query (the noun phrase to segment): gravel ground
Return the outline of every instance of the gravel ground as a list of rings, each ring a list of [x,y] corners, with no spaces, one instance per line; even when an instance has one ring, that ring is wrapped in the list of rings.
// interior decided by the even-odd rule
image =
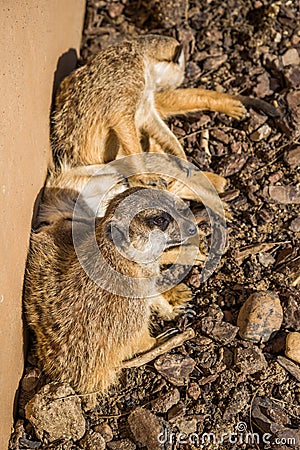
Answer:
[[[186,281],[194,292],[193,307],[197,314],[192,318],[183,317],[171,324],[183,330],[191,325],[197,336],[178,348],[141,368],[124,370],[119,387],[111,389],[107,399],[99,398],[99,405],[95,410],[83,412],[87,431],[78,441],[59,439],[51,444],[38,438],[29,422],[24,417],[24,405],[43,384],[33,356],[29,355],[26,373],[22,385],[18,419],[9,449],[39,448],[44,449],[161,449],[279,449],[300,448],[300,339],[299,251],[300,219],[299,205],[300,201],[299,173],[300,157],[300,12],[298,1],[244,0],[213,1],[187,0],[111,1],[91,0],[87,2],[86,20],[82,39],[81,64],[98,51],[123,38],[151,32],[173,36],[183,42],[187,57],[185,87],[199,87],[263,98],[278,108],[283,116],[276,120],[251,110],[245,120],[237,121],[215,113],[199,113],[173,119],[168,124],[182,142],[190,161],[200,168],[220,174],[229,181],[225,197],[232,217],[227,224],[228,238],[227,248],[216,271],[204,284],[200,282],[201,268],[195,266]],[[210,230],[202,210],[195,206],[203,235],[209,244]],[[157,334],[171,325],[157,320]],[[205,153],[203,136],[209,139]],[[165,444],[158,444],[157,437],[161,432],[160,439]]]

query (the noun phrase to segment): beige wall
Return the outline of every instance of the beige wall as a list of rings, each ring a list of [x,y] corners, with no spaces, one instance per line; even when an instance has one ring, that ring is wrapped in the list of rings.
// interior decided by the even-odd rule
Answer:
[[[23,278],[34,201],[43,184],[50,155],[49,144],[49,113],[51,101],[54,74],[59,57],[70,49],[78,49],[81,37],[85,4],[85,0],[2,0],[0,7],[0,44],[1,52],[0,75],[0,207],[1,213],[0,236],[0,429],[0,449],[6,449],[12,423],[14,399],[23,368],[23,337],[21,315],[21,298]],[[61,69],[67,72],[69,66],[75,65],[74,50],[68,58],[61,60]]]

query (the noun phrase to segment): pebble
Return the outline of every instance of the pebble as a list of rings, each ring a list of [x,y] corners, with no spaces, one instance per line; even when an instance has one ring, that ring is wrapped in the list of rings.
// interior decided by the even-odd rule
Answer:
[[[297,146],[297,147],[287,152],[284,157],[285,161],[288,163],[291,168],[298,168],[296,167],[300,166],[300,146]]]
[[[286,348],[285,353],[287,357],[294,361],[298,363],[300,363],[300,333],[298,332],[289,332],[286,338]]]
[[[93,449],[101,450],[105,450],[106,446],[106,443],[103,437],[100,433],[92,432],[94,431],[89,431],[84,437],[84,438],[80,440],[80,447],[85,450],[95,450]]]
[[[284,76],[288,86],[292,88],[298,88],[300,85],[300,68],[296,66],[292,66],[284,71]]]
[[[167,412],[170,408],[178,403],[180,399],[180,394],[178,389],[174,388],[169,391],[165,394],[159,397],[151,402],[151,407],[153,411],[159,413],[163,413]]]
[[[250,135],[251,140],[257,142],[259,142],[265,139],[269,136],[271,132],[271,128],[266,124],[264,124]]]
[[[300,188],[295,186],[289,185],[282,186],[280,185],[270,185],[272,186],[268,186],[263,190],[263,194],[269,197],[269,198],[277,203],[284,204],[299,204],[300,202]]]
[[[169,354],[163,355],[156,359],[154,365],[157,371],[162,375],[169,381],[176,386],[184,386],[189,377],[189,375],[193,370],[196,364],[196,362],[191,358],[178,353],[174,354]]]
[[[71,439],[78,440],[82,438],[85,433],[86,425],[84,417],[82,413],[80,398],[76,395],[74,390],[68,385],[64,383],[53,382],[44,386],[27,404],[25,408],[26,419],[31,423],[34,428],[36,435],[40,440],[45,438],[50,442],[61,439]]]
[[[136,448],[136,446],[131,440],[127,439],[121,439],[123,440],[119,440],[113,441],[107,444],[108,449],[111,450],[135,450]]]
[[[96,425],[93,427],[95,431],[101,434],[106,442],[110,442],[113,438],[113,433],[111,427],[106,423],[101,423],[103,424]]]
[[[289,226],[289,230],[293,231],[294,232],[300,232],[300,216],[298,216],[298,217],[291,221],[290,225]]]
[[[283,66],[294,65],[298,65],[300,62],[300,60],[298,52],[295,48],[289,48],[282,56],[282,62]]]
[[[160,446],[157,438],[162,431],[162,424],[158,417],[145,408],[138,407],[129,415],[128,419],[128,423],[135,440],[141,447],[145,447],[149,450],[160,450]]]
[[[235,349],[234,358],[235,365],[242,373],[251,375],[266,368],[267,364],[266,360],[262,352],[259,348],[252,346],[254,347],[243,348],[239,348]]]
[[[237,323],[239,330],[239,334],[242,339],[254,342],[267,342],[273,332],[279,330],[281,326],[283,318],[283,313],[281,304],[278,295],[271,291],[257,291],[250,296],[243,305],[239,313]]]
[[[266,71],[263,74],[257,77],[257,84],[253,89],[253,90],[257,97],[262,98],[273,94],[273,92],[270,88],[270,79]]]

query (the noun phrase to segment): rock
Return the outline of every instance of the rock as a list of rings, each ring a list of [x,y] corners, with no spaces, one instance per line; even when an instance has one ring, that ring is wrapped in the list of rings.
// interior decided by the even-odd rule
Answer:
[[[271,129],[267,124],[264,124],[250,135],[251,140],[255,142],[259,142],[265,139],[270,135],[272,130]]]
[[[296,66],[293,66],[288,69],[284,71],[284,74],[285,80],[287,84],[290,88],[298,88],[300,85],[300,68]]]
[[[285,186],[277,185],[271,185],[264,188],[263,193],[264,196],[277,203],[284,204],[300,204],[300,188],[295,186],[289,185]]]
[[[201,389],[199,385],[197,383],[193,382],[192,382],[189,387],[187,393],[188,391],[188,395],[195,400],[196,400],[200,397],[201,393]]]
[[[239,334],[243,339],[254,342],[267,342],[273,332],[279,330],[281,326],[283,318],[283,313],[279,297],[274,292],[268,291],[257,291],[249,297],[243,305],[238,315],[237,324],[239,328]]]
[[[267,121],[267,117],[265,115],[261,114],[260,114],[252,109],[251,108],[249,112],[250,116],[249,122],[247,128],[247,129],[249,133],[251,133],[256,130],[261,126]]]
[[[101,450],[105,450],[106,448],[106,443],[103,437],[100,433],[89,431],[84,437],[84,438],[80,440],[80,447],[85,450],[96,450],[94,449]]]
[[[152,413],[146,409],[141,407],[137,407],[129,416],[128,419],[128,423],[135,440],[140,446],[145,447],[149,450],[160,450],[160,446],[158,442],[158,436],[163,430],[161,421]]]
[[[113,433],[111,428],[107,423],[103,423],[93,427],[95,431],[101,434],[106,442],[110,442],[113,438]]]
[[[168,411],[171,407],[177,404],[180,400],[180,394],[178,389],[174,388],[167,392],[167,393],[156,399],[151,402],[151,409],[155,412],[160,413],[164,413]]]
[[[294,361],[298,363],[300,363],[300,333],[298,332],[289,332],[286,338],[286,348],[285,353],[287,357]]]
[[[238,327],[226,322],[220,322],[212,320],[210,317],[207,317],[201,320],[201,328],[202,332],[212,337],[217,341],[221,343],[226,345],[234,340],[236,335],[239,330]]]
[[[247,374],[253,374],[266,368],[267,364],[265,358],[260,349],[253,346],[254,347],[243,348],[239,348],[235,349],[234,357],[234,361],[236,366],[242,373]]]
[[[220,67],[227,61],[228,57],[227,55],[223,55],[219,56],[213,57],[208,57],[208,59],[206,59],[203,65],[203,70],[206,71],[214,71],[218,69]]]
[[[283,66],[294,65],[299,65],[300,61],[299,55],[297,50],[294,48],[289,48],[282,56],[282,62]]]
[[[222,163],[222,167],[220,173],[221,176],[226,177],[230,176],[237,173],[243,168],[246,163],[248,159],[248,155],[244,154],[236,154],[238,153],[224,157]]]
[[[300,382],[300,369],[299,365],[298,365],[286,358],[281,356],[278,356],[277,358],[277,362],[299,382]]]
[[[108,449],[113,450],[135,450],[136,448],[136,446],[131,440],[127,439],[123,439],[121,440],[113,441],[108,443],[107,445]]]
[[[299,309],[300,301],[300,289],[296,286],[290,286],[281,292],[281,296],[282,304],[284,315],[284,320],[283,322],[284,328],[288,329],[291,331],[300,331],[300,307]]]
[[[273,92],[270,88],[270,79],[266,71],[263,74],[257,77],[257,84],[253,89],[254,93],[258,96],[256,97],[262,98],[273,94]]]
[[[250,394],[247,388],[243,383],[242,385],[240,385],[235,389],[230,397],[228,406],[227,406],[225,411],[223,415],[223,419],[227,421],[230,420],[246,408],[249,403],[250,398]]]
[[[163,355],[156,359],[154,365],[157,371],[173,384],[177,386],[183,386],[189,378],[189,375],[193,370],[196,364],[196,362],[191,358],[178,353],[173,354],[167,354]]]
[[[212,130],[210,134],[215,138],[221,142],[225,144],[228,144],[229,142],[229,138],[228,134],[223,131],[219,129],[215,129],[217,130]]]
[[[289,164],[291,168],[298,168],[296,167],[300,166],[300,146],[297,146],[297,147],[285,153],[285,161]]]
[[[26,418],[32,425],[38,438],[50,442],[61,439],[71,439],[78,440],[82,438],[85,433],[85,420],[81,408],[81,403],[80,398],[76,395],[74,390],[68,385],[64,383],[53,382],[44,386],[25,407]]]
[[[296,232],[300,232],[300,216],[298,216],[298,217],[291,221],[290,225],[289,226],[289,230]]]

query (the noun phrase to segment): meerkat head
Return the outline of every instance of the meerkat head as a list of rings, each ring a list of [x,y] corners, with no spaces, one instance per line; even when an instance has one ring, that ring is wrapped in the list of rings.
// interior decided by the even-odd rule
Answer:
[[[182,82],[184,78],[185,62],[184,54],[182,45],[175,39],[170,37],[154,35],[147,35],[137,38],[147,59],[152,78],[156,85],[156,90],[172,89],[178,87]]]
[[[192,219],[192,215],[189,209],[182,200],[165,191],[149,188],[132,188],[117,196],[109,205],[105,219],[105,232],[106,238],[113,242],[119,251],[127,258],[140,263],[148,263],[158,259],[164,250],[173,246],[178,246],[193,236],[197,234],[197,228]]]

